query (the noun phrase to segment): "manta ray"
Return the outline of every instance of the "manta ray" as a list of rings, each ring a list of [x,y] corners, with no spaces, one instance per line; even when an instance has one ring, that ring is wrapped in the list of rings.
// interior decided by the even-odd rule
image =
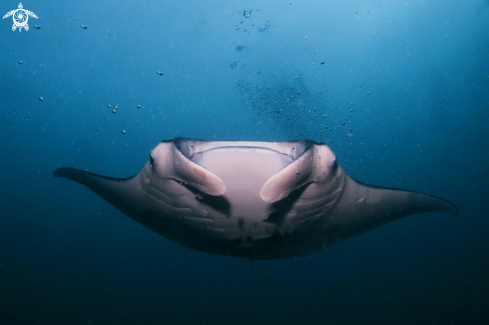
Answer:
[[[73,168],[60,168],[54,171],[54,176],[69,179],[84,185],[131,218],[173,242],[188,248],[210,253],[256,260],[291,258],[311,254],[400,218],[423,212],[438,211],[458,215],[458,208],[448,201],[434,196],[411,191],[373,186],[361,183],[348,176],[338,163],[336,157],[328,146],[308,140],[280,142],[224,141],[208,141],[185,138],[176,138],[168,141],[163,141],[152,150],[148,161],[138,174],[128,178],[112,178]]]

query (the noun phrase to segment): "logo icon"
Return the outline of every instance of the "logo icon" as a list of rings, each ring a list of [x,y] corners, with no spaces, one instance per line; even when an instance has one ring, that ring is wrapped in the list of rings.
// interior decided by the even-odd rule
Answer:
[[[22,3],[19,3],[18,8],[19,9],[13,10],[4,15],[3,18],[4,19],[8,17],[13,16],[13,20],[12,31],[14,31],[18,28],[20,33],[23,27],[27,32],[29,29],[29,27],[27,23],[28,21],[28,16],[30,16],[37,19],[38,18],[33,12],[23,9],[23,7]]]

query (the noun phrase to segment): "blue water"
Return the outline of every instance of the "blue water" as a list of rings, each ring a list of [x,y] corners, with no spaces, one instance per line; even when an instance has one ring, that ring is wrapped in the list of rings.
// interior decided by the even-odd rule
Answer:
[[[24,8],[35,13],[39,19],[28,17],[29,31],[12,31],[12,16],[0,22],[0,324],[476,324],[489,324],[489,219],[487,210],[489,174],[489,3],[481,0],[459,1],[306,1],[64,1],[45,0],[23,2]],[[288,260],[256,261],[254,272],[247,260],[201,253],[177,246],[128,218],[80,184],[52,177],[55,168],[71,166],[114,177],[128,177],[138,172],[159,141],[179,136],[216,140],[278,141],[305,138],[329,144],[347,173],[361,182],[428,193],[453,201],[461,211],[459,216],[437,213],[425,213],[404,218],[310,256]],[[0,15],[18,8],[17,1],[1,1]],[[243,15],[245,8],[252,11],[248,18]],[[110,110],[117,104],[119,108],[115,115]]]

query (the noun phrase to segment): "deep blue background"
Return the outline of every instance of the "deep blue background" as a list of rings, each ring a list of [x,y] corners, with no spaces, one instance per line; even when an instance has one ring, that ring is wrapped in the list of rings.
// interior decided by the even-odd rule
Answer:
[[[0,324],[466,324],[489,324],[489,217],[488,213],[489,181],[489,4],[481,0],[459,1],[324,1],[92,1],[65,1],[46,0],[22,2],[40,18],[29,18],[30,31],[11,32],[12,18],[0,19]],[[337,155],[340,163],[351,176],[366,183],[430,193],[454,202],[461,211],[460,217],[432,212],[402,219],[308,257],[288,260],[255,262],[255,273],[247,261],[200,253],[177,246],[126,217],[90,191],[76,183],[54,178],[51,173],[58,167],[71,166],[114,177],[126,177],[137,173],[158,141],[183,136],[214,140],[249,140],[272,141],[305,138],[327,143]],[[17,1],[1,1],[0,16],[18,7]],[[250,18],[243,17],[243,9],[253,9]],[[113,115],[107,104],[121,107]]]

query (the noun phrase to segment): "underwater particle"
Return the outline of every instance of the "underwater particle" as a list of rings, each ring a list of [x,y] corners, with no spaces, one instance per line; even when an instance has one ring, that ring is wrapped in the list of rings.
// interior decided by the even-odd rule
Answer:
[[[76,18],[74,18],[73,21],[76,21]]]
[[[118,106],[117,105],[113,108],[116,110],[118,110]]]
[[[79,26],[83,29],[87,29],[89,27],[87,26],[81,25]]]
[[[245,10],[243,11],[243,15],[245,18],[249,18],[251,15],[252,10],[250,8],[249,10]]]
[[[300,171],[297,171],[296,174],[299,175],[300,173]]]
[[[299,77],[300,76],[296,76],[295,79],[298,79]]]
[[[324,61],[319,64],[323,65],[325,64],[325,63]]]
[[[299,91],[298,90],[297,95],[300,95],[301,91]]]
[[[41,29],[41,26],[34,25],[35,28],[37,29]]]
[[[366,93],[369,95],[372,93],[370,92]]]
[[[137,108],[141,108],[141,105],[137,105]]]
[[[270,25],[268,24],[263,24],[265,25],[260,25],[262,26],[258,27],[258,31],[260,32],[264,32],[268,30],[270,27]]]
[[[22,64],[24,62],[20,61],[19,60],[19,64]]]
[[[111,105],[109,103],[108,108],[111,108]]]
[[[233,62],[230,64],[230,68],[234,69],[235,67],[236,69],[237,63],[238,62]]]
[[[241,51],[246,47],[243,45],[239,45],[234,49],[237,51]]]
[[[124,130],[123,129],[121,133],[124,135],[126,134],[126,131]]]
[[[115,108],[114,110],[113,108],[112,113],[114,113],[115,115],[116,111]]]
[[[241,24],[244,24],[244,21],[241,21]]]
[[[165,74],[164,73],[159,71],[156,71],[157,74],[161,76]]]
[[[43,101],[43,97],[39,97],[39,101],[43,102],[41,101]]]

